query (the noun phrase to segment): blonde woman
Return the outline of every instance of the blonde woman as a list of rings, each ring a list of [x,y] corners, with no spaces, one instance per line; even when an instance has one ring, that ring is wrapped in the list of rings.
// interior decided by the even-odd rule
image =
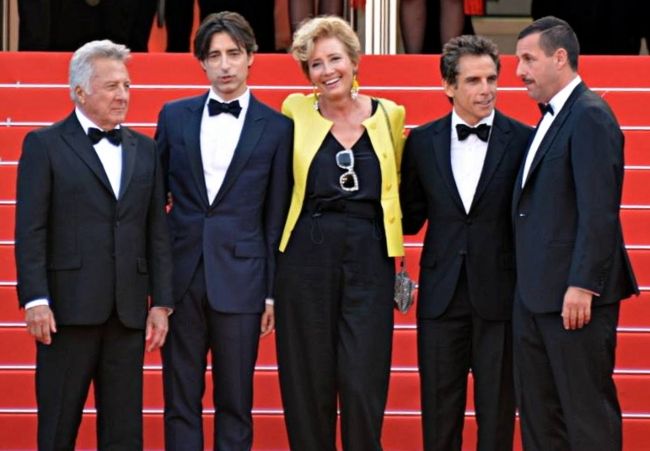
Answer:
[[[398,189],[398,172],[403,144],[404,108],[388,100],[372,98],[358,93],[359,39],[346,21],[332,15],[307,20],[295,33],[291,51],[315,90],[311,95],[292,94],[283,103],[283,112],[294,120],[293,189],[290,208],[280,247],[276,287],[277,351],[285,418],[291,450],[336,450],[337,401],[341,414],[341,438],[345,450],[381,450],[381,429],[389,382],[393,320],[394,257],[404,255]]]

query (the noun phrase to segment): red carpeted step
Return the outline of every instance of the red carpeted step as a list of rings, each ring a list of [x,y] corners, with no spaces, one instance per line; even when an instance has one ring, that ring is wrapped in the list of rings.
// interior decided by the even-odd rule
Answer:
[[[650,292],[643,292],[640,296],[629,299],[621,304],[621,312],[619,320],[619,328],[650,328]],[[24,320],[24,312],[18,308],[17,294],[14,286],[0,286],[0,323],[18,323],[22,324]],[[398,328],[407,327],[414,327],[416,323],[415,316],[415,308],[412,308],[408,314],[404,315],[398,312],[395,313],[395,322]],[[395,352],[401,352],[401,350],[395,350]],[[2,361],[0,358],[0,365]]]
[[[650,369],[650,355],[647,351],[648,343],[650,343],[650,332],[630,332],[625,330],[618,333],[617,369]],[[23,327],[0,327],[0,363],[10,365],[34,364],[33,340],[28,336]],[[392,363],[393,367],[417,367],[416,333],[415,329],[399,329],[394,332],[393,347],[394,351]],[[269,337],[261,340],[258,362],[260,366],[276,365],[274,340]],[[146,357],[146,364],[160,364],[160,359],[158,353],[149,353]]]
[[[36,413],[25,413],[23,414],[0,414],[0,422],[3,426],[0,430],[0,441],[6,449],[36,449]],[[255,431],[254,444],[254,450],[288,450],[282,415],[254,415],[254,422]],[[148,451],[153,450],[162,450],[164,446],[163,422],[161,413],[144,413],[144,449]],[[76,449],[96,449],[95,428],[95,413],[88,413],[84,416],[79,432],[76,445]],[[205,449],[212,449],[212,415],[204,415],[204,434],[206,438]]]
[[[7,409],[32,409],[36,404],[34,390],[24,390],[24,387],[32,387],[34,383],[34,370],[12,369],[6,369],[0,373],[0,382],[3,389],[4,395],[0,400],[0,410]],[[391,380],[391,393],[387,406],[387,410],[419,410],[418,386],[419,382],[417,372],[403,373],[397,372]],[[254,408],[258,410],[280,410],[282,406],[280,397],[277,371],[271,371],[257,370],[255,377],[255,391]],[[162,395],[162,378],[160,369],[147,369],[144,373],[144,389],[143,404],[145,410],[156,409],[162,409],[164,405]],[[206,376],[206,392],[203,400],[205,408],[211,408],[213,404],[212,400],[211,377],[209,372]],[[94,397],[91,389],[86,408],[94,408]]]
[[[14,237],[15,219],[15,205],[7,204],[0,204],[0,241],[13,241]]]
[[[628,130],[624,132],[626,137],[625,154],[626,166],[641,165],[650,165],[650,131],[640,130]],[[0,127],[0,162],[15,162],[19,159],[23,140],[26,133],[38,127],[31,126],[11,126],[9,127]],[[155,124],[156,118],[153,118],[149,126],[135,126],[134,129],[149,136],[153,137],[155,130]],[[68,114],[72,107],[64,113]]]
[[[648,130],[627,130],[624,132],[625,136],[625,165],[650,165],[650,129]]]
[[[643,205],[650,205],[650,190],[645,189],[650,182],[650,170],[642,169],[626,169],[625,174],[623,192],[622,205],[626,206]],[[17,169],[17,165],[13,164],[4,164],[0,166],[0,200],[7,201],[11,201],[15,200],[16,191],[15,190]],[[411,241],[410,237],[406,240]]]
[[[623,194],[621,204],[624,205],[650,205],[650,190],[647,189],[650,183],[650,170],[644,169],[626,169],[624,177]]]
[[[61,119],[73,109],[66,85],[69,54],[3,52],[0,56],[0,120],[6,124],[25,122],[23,126],[0,127],[0,163],[17,162],[24,134],[39,122],[46,123]],[[626,172],[623,205],[630,206],[650,205],[646,187],[650,181],[650,171],[628,166],[650,166],[650,129],[650,111],[646,107],[650,92],[636,88],[650,88],[650,57],[583,57],[581,61],[581,74],[584,80],[611,104],[626,134]],[[634,450],[650,449],[649,391],[650,357],[646,357],[650,336],[650,293],[646,291],[641,297],[622,303],[616,377],[625,415],[625,449]],[[0,277],[0,319],[0,369],[0,381],[7,394],[0,397],[0,407],[12,401],[34,411],[34,396],[31,370],[8,369],[12,365],[34,365],[34,343],[22,327],[23,313],[17,307],[13,261],[13,217],[15,206],[0,204],[0,242]],[[449,112],[449,104],[439,89],[438,56],[364,56],[360,78],[366,93],[393,99],[407,107],[407,125],[414,126]],[[137,124],[137,129],[151,136],[155,129],[156,116],[164,101],[204,92],[207,86],[204,75],[191,55],[134,55],[129,67],[134,86],[128,122]],[[406,315],[396,314],[393,367],[388,406],[389,412],[400,410],[411,414],[389,414],[386,419],[384,439],[385,449],[421,450],[414,309]],[[249,82],[257,96],[277,109],[288,92],[311,88],[289,55],[257,55]],[[649,245],[650,209],[624,208],[621,213],[627,245],[632,246],[631,256],[640,284],[650,287],[650,251],[640,248]],[[536,124],[539,112],[514,74],[516,59],[505,56],[499,83],[498,106],[502,111],[530,124]],[[261,341],[258,365],[265,369],[256,375],[256,409],[278,409],[279,402],[273,337]],[[10,415],[0,415],[0,446],[8,448],[34,448],[35,415],[15,412]],[[256,449],[287,449],[281,414],[263,415],[256,414]],[[161,407],[160,358],[158,352],[146,355],[145,405]],[[162,421],[159,409],[145,419],[146,449],[162,448]],[[15,165],[0,164],[0,200],[12,202],[15,196]],[[406,238],[408,267],[412,277],[417,278],[423,231],[416,236]],[[95,448],[93,414],[84,420],[79,444],[81,448]],[[467,421],[465,448],[474,449],[475,424],[471,416]],[[34,71],[35,57],[47,71]],[[29,83],[56,84],[61,86],[24,86]],[[211,420],[206,417],[206,432],[211,436]],[[27,389],[6,390],[13,385]],[[186,85],[177,90],[171,87],[175,84]]]
[[[16,279],[15,263],[13,246],[7,245],[0,245],[0,281],[14,282]]]
[[[35,127],[11,126],[7,127],[0,127],[0,162],[5,162],[18,161],[20,154],[23,140],[26,133],[35,128]]]
[[[13,125],[6,127],[0,127],[0,162],[16,162],[19,160],[23,141],[25,136],[28,132],[37,128],[36,126],[17,126]],[[145,127],[138,126],[133,128],[136,130],[149,136],[153,136],[155,129],[155,123],[151,126]],[[72,106],[70,103],[67,113],[72,112]]]
[[[420,417],[414,416],[403,416],[389,415],[385,419],[383,433],[383,446],[385,451],[409,451],[422,449]],[[31,413],[9,415],[0,413],[0,423],[6,427],[0,428],[0,442],[12,449],[35,449],[36,415]],[[257,451],[284,450],[288,449],[282,416],[258,414],[254,416],[255,435],[253,448]],[[625,441],[623,451],[639,451],[650,449],[650,421],[643,418],[627,418],[623,426]],[[162,417],[157,413],[144,415],[145,450],[150,451],[163,449],[164,443]],[[96,447],[94,423],[95,423],[95,414],[88,414],[84,416],[77,442],[77,449],[92,449]],[[467,418],[465,422],[463,446],[464,450],[475,449],[476,426],[473,418]],[[206,438],[205,449],[212,449],[212,418],[208,415],[204,415],[204,434]],[[521,450],[520,440],[515,440],[515,451]]]
[[[623,208],[620,213],[623,229],[624,238],[626,245],[650,245],[650,236],[647,234],[650,230],[650,208],[646,209],[629,209]]]
[[[639,296],[628,299],[621,303],[621,307],[619,319],[619,328],[647,328],[650,333],[650,292],[645,291]],[[650,345],[650,334],[648,337],[648,342]],[[650,403],[648,407],[650,411]]]
[[[644,286],[650,286],[650,250],[632,249],[628,251],[639,285]],[[407,247],[405,250],[407,265],[408,270],[410,275],[414,280],[418,280],[420,270],[419,265],[419,261],[421,250],[419,247]]]
[[[650,333],[644,332],[619,332],[618,336],[617,359],[616,366],[620,369],[650,369],[650,355],[647,351],[648,344],[650,343]],[[415,367],[417,363],[416,340],[415,330],[397,330],[394,334],[394,342],[393,347],[396,351],[393,355],[392,365],[395,367]]]
[[[634,269],[637,281],[640,286],[650,286],[650,250],[630,250],[629,254],[631,262]]]
[[[17,165],[13,164],[4,164],[0,166],[0,201],[14,201],[16,194],[16,187]]]
[[[415,86],[440,86],[439,55],[365,55],[362,60],[360,78],[362,85]],[[646,76],[650,69],[650,58],[634,56],[581,56],[580,74],[590,87],[650,87],[650,79]],[[178,54],[152,53],[148,54],[134,54],[129,65],[130,72],[136,83],[185,84],[205,84],[205,77],[194,57],[189,54]],[[70,53],[3,52],[0,83],[52,83],[67,84],[67,73]],[[260,55],[256,59],[251,71],[250,84],[308,84],[297,64],[289,55]],[[523,87],[522,82],[515,75],[516,59],[513,55],[503,55],[501,59],[502,65],[499,82],[501,86]],[[49,70],[34,70],[34,60]]]
[[[643,165],[650,166],[650,131],[642,130],[627,130],[625,133],[626,140],[625,149],[625,162],[627,166],[638,165]],[[0,162],[14,162],[19,160],[23,140],[26,133],[36,128],[32,126],[11,126],[9,127],[0,127]],[[155,123],[156,118],[154,118],[150,126],[142,127],[134,127],[134,129],[149,136],[153,136],[155,129]]]
[[[22,322],[24,319],[23,312],[19,311],[18,305],[16,289],[14,286],[0,286],[0,323],[5,323]],[[3,362],[0,359],[0,366]]]
[[[650,109],[644,107],[645,103],[639,100],[639,96],[650,99],[650,92],[615,92],[597,92],[604,96],[614,111],[621,126],[644,126],[650,123]],[[497,106],[501,111],[525,123],[532,125],[536,124],[539,119],[539,111],[535,103],[530,100],[523,92],[519,91],[498,92]]]
[[[412,450],[422,449],[420,417],[415,416],[386,415],[384,423],[382,443],[385,451]],[[7,427],[0,429],[0,442],[13,449],[35,449],[36,415],[31,413],[13,415],[0,414],[0,422]],[[253,448],[257,451],[276,450],[287,450],[288,448],[282,415],[256,414],[254,418],[254,428],[255,432]],[[164,443],[162,414],[144,414],[145,447],[146,451],[163,449]],[[77,449],[92,449],[96,447],[95,434],[95,413],[89,413],[84,415],[77,442]],[[465,420],[463,449],[476,449],[476,426],[473,416]],[[212,449],[212,415],[204,415],[205,449]],[[642,423],[638,427],[639,431],[648,431],[648,425]],[[521,446],[517,438],[515,450],[521,450]],[[21,434],[16,434],[12,431],[21,431]]]
[[[35,344],[33,339],[29,336],[24,327],[22,322],[17,325],[0,327],[0,365],[34,365],[35,361]],[[273,336],[269,336],[260,340],[260,344],[257,365],[263,367],[276,366],[275,343]],[[157,352],[145,353],[145,366],[152,365],[161,365],[160,353],[156,351]]]
[[[650,341],[650,335],[646,332],[619,332],[617,338],[616,367],[620,369],[638,370],[647,371],[650,367],[650,357],[647,352]],[[646,410],[650,411],[650,405]]]
[[[650,229],[650,208],[646,209],[639,209],[623,208],[620,213],[624,234],[625,243],[629,246],[648,245],[650,242],[650,238],[647,233]],[[408,235],[404,237],[404,241],[407,247],[421,249],[426,231],[426,223],[417,235]],[[417,264],[417,260],[415,263],[409,261],[409,264]],[[650,172],[648,172],[649,181],[650,183]],[[650,141],[648,144],[650,150]]]
[[[0,89],[0,117],[9,119],[13,122],[46,121],[50,122],[60,120],[72,110],[72,105],[67,88],[48,88],[30,87],[28,88],[8,88]],[[445,95],[439,90],[415,91],[411,90],[387,92],[383,90],[368,89],[364,92],[370,95],[387,97],[405,106],[407,124],[417,125],[431,120],[449,112],[449,104]],[[199,94],[205,91],[206,87],[202,85],[195,88],[169,89],[142,89],[135,86],[131,92],[131,102],[128,117],[128,122],[155,122],[163,103],[182,97]],[[644,107],[650,102],[650,92],[606,92],[606,98],[614,110],[622,126],[638,126],[650,123],[650,109]],[[535,124],[539,117],[539,112],[535,104],[521,91],[503,91],[498,94],[498,106],[503,112],[529,124]],[[255,96],[277,109],[289,93],[296,92],[296,87],[278,89],[254,89]]]
[[[34,387],[34,372],[30,370],[17,370],[9,369],[0,372],[0,383],[3,388],[4,395],[0,401],[0,410],[15,409],[33,409],[36,405],[34,390],[25,390],[24,387]],[[403,413],[420,411],[419,386],[419,376],[417,372],[406,372],[394,371],[391,375],[390,387],[386,411]],[[624,374],[615,374],[615,379],[622,411],[626,413],[646,413],[647,406],[650,405],[650,379],[647,374]],[[255,377],[254,409],[258,411],[278,411],[282,409],[277,372],[257,370]],[[164,406],[161,370],[145,370],[143,403],[145,411],[152,410],[162,410]],[[213,408],[211,376],[206,374],[206,391],[203,401],[203,407],[209,409]],[[470,375],[468,380],[467,411],[474,412],[473,391],[473,381]],[[94,397],[91,389],[86,408],[94,408]]]

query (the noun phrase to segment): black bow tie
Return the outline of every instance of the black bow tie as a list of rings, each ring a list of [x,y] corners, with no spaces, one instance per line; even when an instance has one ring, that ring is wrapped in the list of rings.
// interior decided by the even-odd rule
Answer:
[[[489,136],[490,130],[490,126],[486,124],[481,124],[476,127],[471,127],[464,124],[457,124],[456,128],[459,140],[463,141],[471,134],[475,134],[481,141],[487,142]]]
[[[93,145],[97,144],[105,137],[112,145],[119,146],[122,140],[122,136],[121,129],[117,128],[109,131],[105,131],[92,127],[88,129],[88,135]]]
[[[241,107],[238,100],[232,101],[234,102],[224,103],[220,102],[215,99],[210,99],[208,103],[208,111],[210,116],[217,115],[223,113],[227,113],[231,114],[235,117],[238,118],[242,108]]]
[[[550,103],[548,104],[538,103],[538,106],[542,116],[543,116],[547,113],[549,113],[553,116],[554,114],[554,112],[553,108]]]

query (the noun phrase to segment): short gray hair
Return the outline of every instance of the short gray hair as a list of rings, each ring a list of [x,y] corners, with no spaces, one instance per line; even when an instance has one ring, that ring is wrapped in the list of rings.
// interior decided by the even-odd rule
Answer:
[[[130,50],[124,45],[115,43],[106,39],[92,41],[85,44],[75,51],[70,62],[69,71],[69,79],[70,97],[77,104],[78,99],[74,89],[78,86],[82,87],[86,92],[90,92],[90,80],[93,74],[94,68],[94,60],[98,58],[106,58],[124,62],[130,57]]]

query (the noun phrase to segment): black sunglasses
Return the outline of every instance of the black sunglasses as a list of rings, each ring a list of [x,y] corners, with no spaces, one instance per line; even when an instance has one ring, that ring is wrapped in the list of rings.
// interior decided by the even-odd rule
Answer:
[[[336,162],[338,167],[346,171],[339,177],[339,183],[342,190],[351,192],[359,190],[359,184],[357,175],[354,171],[354,155],[352,149],[345,149],[336,153]]]

